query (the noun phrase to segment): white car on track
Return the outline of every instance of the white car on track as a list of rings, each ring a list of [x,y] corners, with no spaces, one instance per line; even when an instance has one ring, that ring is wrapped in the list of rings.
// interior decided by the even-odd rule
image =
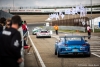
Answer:
[[[32,34],[35,35],[37,35],[35,34],[41,30],[43,29],[39,27],[36,27],[32,29]]]
[[[50,31],[46,30],[42,30],[40,31],[36,34],[36,38],[43,37],[47,37],[51,38],[51,36]]]

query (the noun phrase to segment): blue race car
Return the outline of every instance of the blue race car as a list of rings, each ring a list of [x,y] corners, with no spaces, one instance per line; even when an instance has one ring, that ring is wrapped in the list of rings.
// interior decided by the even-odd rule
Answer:
[[[90,45],[87,41],[86,39],[85,41],[85,37],[87,36],[80,36],[76,35],[78,36],[64,36],[60,37],[60,40],[58,41],[56,41],[55,46],[55,56],[56,54],[59,58],[61,55],[80,55],[80,54],[85,56],[90,57],[91,53],[90,49]]]

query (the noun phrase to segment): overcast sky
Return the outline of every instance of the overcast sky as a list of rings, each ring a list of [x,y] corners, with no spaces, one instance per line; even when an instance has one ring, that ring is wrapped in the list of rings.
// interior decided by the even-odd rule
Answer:
[[[54,6],[63,6],[70,5],[68,6],[73,5],[79,5],[81,3],[82,4],[86,4],[90,5],[91,4],[91,0],[0,0],[0,7],[14,7],[12,6],[17,7],[40,7],[51,6],[49,7]],[[92,0],[92,3],[95,4],[100,4],[100,0]],[[14,5],[13,6],[13,4],[14,4]]]

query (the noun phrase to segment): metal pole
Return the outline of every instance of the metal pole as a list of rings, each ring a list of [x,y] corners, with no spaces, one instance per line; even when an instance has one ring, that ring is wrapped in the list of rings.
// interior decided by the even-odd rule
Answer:
[[[91,1],[91,29],[92,27],[92,0]]]
[[[92,23],[92,0],[91,1],[91,27],[94,33],[94,20]],[[93,26],[92,24],[93,22]]]
[[[14,9],[14,0],[13,1],[13,11]]]

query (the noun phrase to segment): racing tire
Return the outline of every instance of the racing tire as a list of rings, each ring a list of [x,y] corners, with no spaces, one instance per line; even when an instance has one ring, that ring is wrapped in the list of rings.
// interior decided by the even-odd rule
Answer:
[[[91,54],[87,54],[84,56],[89,57],[91,56]]]
[[[48,37],[51,38],[51,36]]]
[[[33,35],[35,35],[34,32]]]
[[[36,38],[39,38],[37,35]]]
[[[35,35],[33,31],[32,34],[33,35]]]
[[[32,35],[34,35],[33,32]]]
[[[57,51],[55,49],[55,55],[57,55]]]
[[[61,56],[59,52],[58,50],[57,55],[58,57],[62,57]]]
[[[86,57],[90,57],[91,56],[91,52],[87,53],[89,54],[85,54]]]
[[[62,56],[58,53],[57,56],[60,57]]]
[[[87,53],[87,57],[90,57],[91,55],[91,50],[88,55]]]

